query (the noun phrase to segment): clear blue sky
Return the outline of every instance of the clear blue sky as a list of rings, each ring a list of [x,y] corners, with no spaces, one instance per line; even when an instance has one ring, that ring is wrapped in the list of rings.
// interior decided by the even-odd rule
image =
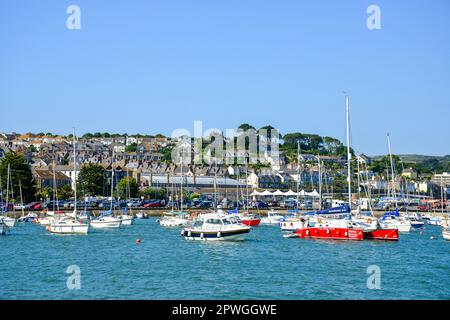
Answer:
[[[177,128],[192,129],[194,120],[203,120],[205,128],[235,128],[245,121],[257,127],[269,124],[281,129],[283,133],[296,131],[345,138],[344,90],[351,96],[353,146],[361,152],[371,155],[386,153],[386,132],[391,132],[393,152],[439,155],[450,154],[450,0],[361,1],[237,0],[81,1],[37,1],[5,0],[0,2],[0,132],[48,132],[68,134],[74,125],[80,134],[87,132],[170,133]],[[81,30],[67,30],[66,25],[66,7],[75,3],[81,7]],[[369,31],[366,26],[366,8],[371,4],[380,5],[382,29]]]

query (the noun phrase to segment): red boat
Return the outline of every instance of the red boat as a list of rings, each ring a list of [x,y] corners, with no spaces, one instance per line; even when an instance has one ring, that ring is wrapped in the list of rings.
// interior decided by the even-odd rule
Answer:
[[[397,241],[399,240],[399,236],[398,229],[377,229],[377,230],[366,232],[364,232],[364,238],[367,239],[378,240],[393,241]]]
[[[324,239],[339,240],[351,240],[362,241],[364,238],[364,233],[362,229],[348,228],[321,227],[316,228],[310,228],[300,229],[295,232],[300,238]]]
[[[261,219],[252,217],[243,217],[241,218],[240,219],[242,224],[252,227],[255,227],[259,225],[261,221]]]

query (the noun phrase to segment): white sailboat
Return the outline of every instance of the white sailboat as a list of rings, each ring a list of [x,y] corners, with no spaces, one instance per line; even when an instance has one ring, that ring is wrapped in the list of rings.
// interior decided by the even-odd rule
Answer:
[[[53,221],[47,226],[47,230],[52,233],[59,234],[87,234],[89,230],[89,224],[85,224],[78,221],[76,217],[77,209],[77,196],[76,175],[77,171],[76,162],[76,151],[75,128],[73,132],[74,174],[75,185],[74,188],[74,211],[73,216],[69,216],[61,215],[62,216],[55,215]],[[53,183],[54,195],[54,204],[57,203],[57,188],[55,176],[55,165],[53,165],[53,173],[54,179]]]
[[[6,234],[9,230],[9,229],[3,221],[3,217],[4,216],[0,217],[0,235],[6,235]],[[0,207],[1,213],[3,213],[4,207],[3,196],[3,192],[1,189],[1,174],[0,177]],[[7,206],[5,207],[7,208]],[[7,213],[7,209],[6,210]]]
[[[112,158],[112,162],[111,169],[112,173],[111,178],[111,190],[110,211],[106,214],[104,214],[97,218],[92,220],[90,223],[91,227],[95,228],[96,229],[107,229],[118,228],[121,226],[122,222],[121,220],[113,216],[113,212],[114,186],[114,179],[115,173],[113,163],[114,165],[114,151],[113,149]]]
[[[400,215],[398,209],[398,205],[396,191],[396,185],[394,165],[391,148],[390,137],[389,132],[387,135],[388,148],[390,160],[391,173],[392,189],[392,193],[394,200],[395,208],[395,212],[385,214],[385,216],[381,219],[380,223],[383,228],[389,229],[393,229],[397,228],[399,232],[411,232],[412,226],[410,220]]]
[[[187,212],[183,211],[183,161],[181,157],[180,166],[181,181],[180,184],[180,211],[174,211],[173,198],[172,201],[172,208],[170,212],[164,212],[164,217],[160,219],[159,223],[163,227],[180,227],[188,225],[191,221]],[[173,184],[172,187],[173,189]]]
[[[134,222],[133,214],[132,213],[132,208],[128,206],[130,197],[130,193],[129,176],[129,170],[127,166],[127,174],[126,193],[126,209],[125,213],[123,213],[117,216],[117,218],[121,221],[121,225],[132,225]],[[128,211],[130,211],[129,215]]]
[[[0,219],[0,235],[7,235],[5,234],[9,231],[9,227],[7,226],[6,225],[3,221],[3,219]]]
[[[13,215],[14,217],[9,217],[5,214],[4,216],[0,216],[0,219],[3,223],[5,225],[9,228],[11,228],[15,227],[17,223],[17,219],[15,218],[15,208],[14,197],[13,184],[11,172],[10,164],[8,164],[7,175],[7,184],[6,205],[6,213],[8,212],[9,204],[9,202],[8,204],[10,194],[9,191],[11,187],[11,197],[12,201]]]

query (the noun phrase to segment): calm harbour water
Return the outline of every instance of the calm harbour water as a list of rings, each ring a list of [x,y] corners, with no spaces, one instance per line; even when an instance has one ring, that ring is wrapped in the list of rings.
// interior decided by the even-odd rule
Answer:
[[[0,299],[275,299],[299,300],[306,299],[450,299],[450,242],[443,241],[440,227],[427,226],[422,235],[418,230],[401,236],[398,243],[367,241],[360,242],[284,239],[277,226],[263,226],[253,229],[247,241],[239,243],[228,242],[208,243],[184,240],[180,235],[180,229],[162,229],[155,218],[146,220],[137,220],[135,225],[114,230],[92,232],[86,236],[60,236],[47,233],[44,228],[30,223],[18,225],[9,235],[0,237]],[[69,265],[79,265],[81,272],[81,290],[69,290],[66,285],[67,277],[66,271]],[[368,290],[367,285],[367,268],[371,265],[378,265],[381,269],[381,290]],[[143,240],[139,246],[134,241],[139,238]]]

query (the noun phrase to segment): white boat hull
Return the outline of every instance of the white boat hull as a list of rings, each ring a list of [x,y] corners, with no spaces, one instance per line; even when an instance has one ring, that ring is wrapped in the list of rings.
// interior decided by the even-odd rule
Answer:
[[[121,225],[132,225],[134,222],[134,218],[132,216],[128,215],[120,215],[122,216],[118,216],[117,219],[121,221]]]
[[[282,221],[284,222],[280,222],[280,227],[283,232],[290,232],[295,231],[299,229],[303,229],[304,227],[304,223],[300,221]]]
[[[47,227],[47,230],[52,233],[61,234],[87,234],[89,230],[89,225],[87,224],[68,224],[64,225],[52,224]]]
[[[244,233],[239,233],[231,235],[220,235],[220,236],[217,234],[212,236],[203,234],[202,238],[202,233],[189,236],[189,232],[185,232],[184,234],[185,234],[184,238],[187,240],[202,241],[244,241],[246,238],[249,232],[248,231]]]
[[[185,219],[164,219],[164,218],[159,221],[159,222],[162,227],[182,227],[188,225],[190,221]]]
[[[449,240],[450,242],[450,229],[444,229],[443,232],[443,237],[445,240]]]
[[[119,228],[121,225],[122,224],[120,220],[116,221],[95,221],[95,220],[90,222],[90,226],[93,228],[98,229],[106,229]]]
[[[7,227],[12,228],[16,226],[17,224],[17,219],[6,217],[2,219],[3,222]]]
[[[0,235],[5,235],[9,230],[9,228],[4,224],[0,224]]]

